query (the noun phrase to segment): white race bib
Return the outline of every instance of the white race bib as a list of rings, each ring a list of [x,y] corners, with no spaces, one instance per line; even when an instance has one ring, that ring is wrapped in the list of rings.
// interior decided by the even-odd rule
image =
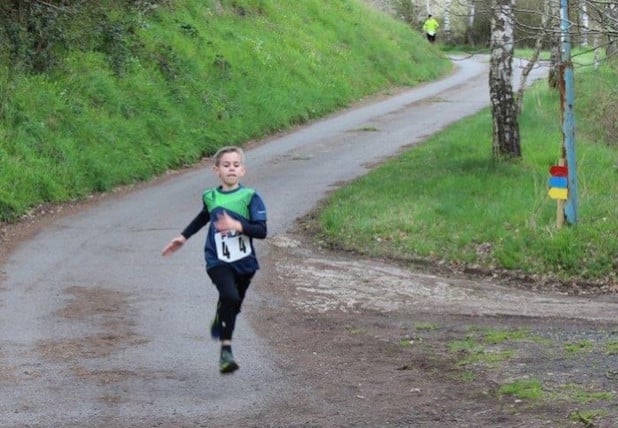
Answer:
[[[218,259],[225,262],[233,262],[248,256],[252,253],[252,250],[249,239],[246,235],[240,234],[236,232],[228,232],[224,233],[216,232],[214,236]]]

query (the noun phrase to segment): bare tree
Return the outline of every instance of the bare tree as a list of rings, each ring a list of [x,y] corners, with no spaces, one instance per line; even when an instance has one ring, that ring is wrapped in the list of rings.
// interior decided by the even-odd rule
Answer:
[[[452,0],[445,0],[444,8],[443,13],[444,31],[446,38],[446,42],[450,42],[452,38],[451,17],[451,6]]]
[[[618,2],[609,0],[605,6],[606,13],[603,24],[608,38],[608,44],[606,50],[606,55],[609,57],[618,57]]]
[[[558,81],[560,77],[559,68],[562,60],[561,55],[561,48],[560,39],[557,35],[561,33],[560,26],[560,20],[558,19],[559,13],[559,8],[557,2],[553,0],[548,0],[547,3],[548,9],[548,13],[551,18],[552,22],[550,29],[555,35],[549,37],[548,41],[550,53],[550,61],[548,77],[548,84],[551,89],[559,89],[559,83]]]
[[[588,11],[587,2],[584,0],[580,0],[579,5],[580,3],[580,15],[582,30],[583,28],[582,34],[582,38],[581,42],[582,46],[587,47],[589,43],[590,21]]]
[[[514,25],[513,10],[515,0],[492,0],[491,35],[491,49],[489,83],[493,125],[493,138],[492,145],[494,158],[521,158],[521,153],[520,137],[518,121],[518,111],[512,88],[512,64],[514,48]]]
[[[475,0],[468,0],[467,8],[468,10],[468,17],[466,25],[467,42],[473,45],[473,35],[472,37],[473,32],[475,13]]]
[[[556,58],[551,57],[557,61],[554,67],[557,67],[560,60],[560,48],[557,33],[552,32],[553,29],[559,29],[559,21],[553,13],[553,9],[552,0],[544,0],[544,7],[541,18],[541,27],[536,36],[533,53],[522,70],[521,74],[520,85],[517,91],[516,98],[517,108],[518,114],[522,109],[524,92],[527,85],[527,79],[529,74],[536,65],[543,47],[548,44],[556,50]],[[555,87],[555,82],[549,86]]]

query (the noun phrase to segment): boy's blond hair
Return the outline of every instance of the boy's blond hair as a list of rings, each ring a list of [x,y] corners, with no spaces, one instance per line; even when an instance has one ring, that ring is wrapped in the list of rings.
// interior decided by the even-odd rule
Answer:
[[[237,146],[226,146],[221,148],[215,153],[214,158],[214,162],[215,166],[219,166],[222,156],[227,153],[235,153],[239,154],[242,163],[244,164],[245,160],[245,157],[243,149]]]

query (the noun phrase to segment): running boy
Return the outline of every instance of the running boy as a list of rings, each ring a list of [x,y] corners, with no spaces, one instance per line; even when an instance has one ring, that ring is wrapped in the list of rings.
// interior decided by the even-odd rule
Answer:
[[[255,190],[241,185],[239,181],[245,174],[245,162],[243,149],[230,145],[221,149],[214,155],[214,171],[220,181],[220,186],[208,189],[203,194],[203,208],[183,231],[162,250],[162,255],[166,256],[175,252],[192,236],[210,222],[204,248],[207,274],[217,288],[219,295],[216,313],[211,325],[211,337],[221,342],[220,365],[220,373],[232,373],[239,368],[233,357],[231,346],[235,322],[250,283],[259,266],[253,245],[253,238],[263,239],[267,236],[266,209],[262,199]]]

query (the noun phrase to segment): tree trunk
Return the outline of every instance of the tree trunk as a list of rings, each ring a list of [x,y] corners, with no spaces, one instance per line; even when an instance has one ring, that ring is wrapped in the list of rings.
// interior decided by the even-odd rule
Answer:
[[[543,13],[541,17],[541,27],[536,36],[534,50],[530,58],[521,72],[520,84],[515,97],[518,115],[522,112],[523,100],[524,93],[527,85],[527,79],[530,73],[537,63],[541,52],[550,32],[550,29],[554,26],[553,21],[555,21],[551,14],[551,7],[550,2],[553,0],[544,0],[544,6]]]
[[[555,89],[559,88],[559,84],[558,80],[560,79],[559,71],[559,67],[561,63],[561,55],[559,35],[555,34],[557,35],[552,35],[550,42],[550,65],[548,77],[548,84],[550,88]]]
[[[590,22],[588,12],[586,0],[580,0],[580,11],[582,32],[580,45],[586,48],[589,44]]]
[[[475,13],[475,4],[474,0],[469,0],[468,7],[468,18],[466,28],[466,39],[468,44],[474,45],[475,41],[473,37],[473,33]]]
[[[451,22],[451,0],[446,0],[445,2],[443,15],[444,29],[445,39],[448,44],[452,41]]]
[[[618,3],[610,3],[606,5],[607,11],[607,21],[609,22],[608,27],[610,27],[608,33],[608,41],[606,49],[606,58],[616,58],[618,55],[618,41],[617,34],[618,30],[617,28],[616,22],[618,22]]]
[[[559,79],[561,79],[559,68],[562,62],[561,51],[561,39],[560,14],[558,5],[555,1],[549,0],[547,4],[549,15],[556,18],[552,18],[552,31],[550,31],[550,37],[548,41],[550,52],[550,61],[548,77],[548,84],[551,89],[559,89]]]
[[[514,23],[513,14],[514,0],[492,0],[491,36],[491,50],[489,84],[493,123],[493,152],[494,158],[521,158],[520,138],[516,104],[512,86],[512,63],[514,47]]]

